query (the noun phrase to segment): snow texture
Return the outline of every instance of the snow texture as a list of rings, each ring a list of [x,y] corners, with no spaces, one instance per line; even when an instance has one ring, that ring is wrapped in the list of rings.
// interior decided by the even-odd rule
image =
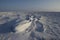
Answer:
[[[0,12],[0,40],[60,40],[60,12]]]

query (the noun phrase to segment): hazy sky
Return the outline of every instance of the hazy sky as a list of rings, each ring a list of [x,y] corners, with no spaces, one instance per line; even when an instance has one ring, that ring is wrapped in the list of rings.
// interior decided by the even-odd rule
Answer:
[[[37,11],[35,10],[40,11],[60,11],[60,0],[0,0],[0,10],[34,10]]]

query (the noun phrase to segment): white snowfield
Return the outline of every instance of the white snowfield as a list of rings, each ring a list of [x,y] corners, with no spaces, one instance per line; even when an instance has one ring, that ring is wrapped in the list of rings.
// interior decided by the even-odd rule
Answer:
[[[18,25],[15,29],[17,32],[16,33],[22,32],[26,30],[31,24],[33,22],[30,22],[26,20],[24,21]]]

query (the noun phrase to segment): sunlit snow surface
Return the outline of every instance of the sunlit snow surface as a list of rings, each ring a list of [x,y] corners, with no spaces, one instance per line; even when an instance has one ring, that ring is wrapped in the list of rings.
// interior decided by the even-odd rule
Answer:
[[[0,12],[0,40],[60,40],[60,12]],[[30,15],[30,17],[28,16],[29,17],[27,21],[26,18],[27,15]],[[38,22],[37,19],[34,19],[34,18],[38,18],[39,19]],[[30,17],[35,16],[34,18],[30,18]],[[30,18],[30,19],[29,18]],[[33,19],[34,19],[34,20]]]
[[[16,29],[17,33],[25,31],[29,26],[30,28],[30,26],[32,22],[30,22],[26,20],[22,22],[24,23],[23,24],[19,24],[15,29]]]

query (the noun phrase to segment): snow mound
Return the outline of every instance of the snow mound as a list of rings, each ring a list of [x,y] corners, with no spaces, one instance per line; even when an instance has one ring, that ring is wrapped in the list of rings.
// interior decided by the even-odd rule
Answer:
[[[17,33],[25,31],[31,24],[33,22],[24,21],[21,25],[21,23],[14,29],[18,32]],[[25,24],[25,22],[26,22],[26,23]]]

